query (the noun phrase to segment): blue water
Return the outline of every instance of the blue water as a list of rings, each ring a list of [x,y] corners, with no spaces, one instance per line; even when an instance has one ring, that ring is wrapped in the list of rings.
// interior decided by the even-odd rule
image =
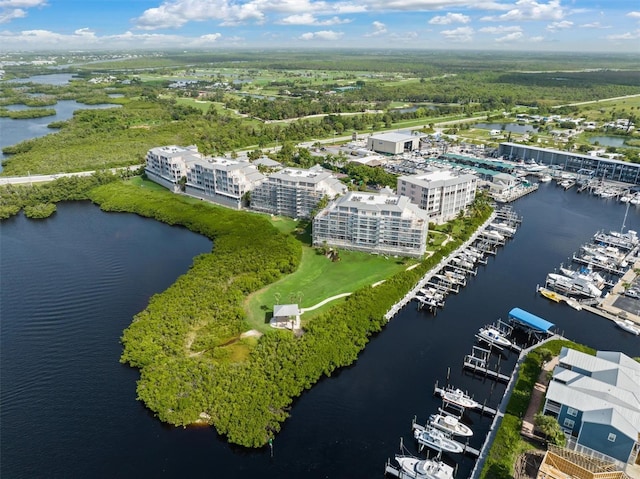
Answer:
[[[173,228],[131,215],[104,213],[89,203],[63,204],[53,218],[38,222],[19,217],[3,223],[0,229],[0,426],[0,476],[14,478],[50,477],[54,478],[223,477],[246,478],[381,478],[384,462],[397,452],[400,438],[415,452],[410,426],[414,415],[422,423],[440,404],[432,394],[435,381],[444,382],[450,369],[450,382],[492,406],[498,403],[505,387],[461,372],[462,357],[470,351],[478,327],[506,316],[511,307],[520,307],[553,322],[567,337],[600,349],[617,349],[633,356],[640,355],[640,339],[620,330],[607,320],[546,300],[535,293],[535,286],[599,229],[620,230],[625,212],[623,205],[543,184],[538,191],[515,202],[512,207],[525,218],[518,232],[458,295],[448,296],[445,308],[435,316],[418,311],[412,302],[372,339],[355,364],[325,379],[296,400],[281,433],[275,438],[273,458],[267,448],[252,450],[230,446],[210,428],[175,428],[162,425],[135,398],[137,371],[118,363],[121,348],[118,339],[134,314],[143,309],[151,295],[164,289],[188,268],[193,256],[210,248],[210,242],[179,228]],[[472,414],[469,419],[476,434],[470,444],[478,448],[491,421]],[[475,463],[470,457],[445,457],[459,466],[458,479],[466,478]],[[631,207],[626,222],[628,227],[640,231],[640,213]],[[502,371],[511,369],[516,355],[504,354]]]
[[[6,117],[0,117],[0,130],[2,133],[0,136],[0,171],[2,171],[2,160],[9,156],[2,153],[2,148],[16,144],[26,140],[43,136],[49,134],[53,134],[58,130],[47,128],[49,124],[56,121],[62,121],[70,119],[73,115],[73,112],[80,109],[99,109],[119,107],[119,105],[109,104],[85,105],[72,100],[61,100],[54,105],[45,107],[57,110],[56,114],[52,116],[28,119],[13,119]],[[15,105],[9,109],[24,109],[29,107]]]

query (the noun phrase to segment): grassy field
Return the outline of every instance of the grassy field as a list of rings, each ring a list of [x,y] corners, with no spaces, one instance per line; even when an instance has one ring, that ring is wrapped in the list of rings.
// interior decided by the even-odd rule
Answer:
[[[352,292],[364,286],[373,284],[407,268],[412,262],[405,263],[397,258],[391,258],[350,251],[340,251],[340,260],[335,262],[320,254],[313,247],[305,246],[300,266],[296,272],[249,296],[244,303],[250,325],[256,329],[264,329],[272,311],[274,304],[298,303],[302,308],[308,308],[332,296],[348,292]],[[315,310],[302,316],[303,321],[336,304],[332,302],[321,309]],[[276,225],[286,231],[292,225],[279,221]]]

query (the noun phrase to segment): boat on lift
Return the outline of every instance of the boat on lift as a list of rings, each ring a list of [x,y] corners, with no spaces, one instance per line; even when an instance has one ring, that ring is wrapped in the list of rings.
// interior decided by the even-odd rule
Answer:
[[[440,430],[446,434],[455,436],[470,437],[474,434],[470,427],[461,422],[460,419],[451,415],[440,412],[437,414],[432,414],[429,418],[428,425]]]
[[[481,405],[463,391],[457,388],[447,388],[443,390],[440,390],[440,394],[443,400],[454,405],[467,409],[472,409],[479,408]]]
[[[571,295],[583,296],[589,298],[601,298],[602,292],[596,285],[589,281],[582,278],[575,278],[553,273],[549,273],[547,276],[547,283],[548,287],[552,288]]]
[[[415,429],[414,436],[420,445],[425,446],[440,452],[461,453],[464,449],[463,445],[451,439],[441,431],[432,427],[427,427],[423,429]]]
[[[401,468],[397,477],[415,479],[453,479],[454,475],[454,468],[441,460],[437,457],[432,459],[422,459],[411,456],[406,456],[396,455],[395,459]]]
[[[497,346],[502,348],[507,347],[511,347],[513,344],[506,336],[505,334],[493,325],[489,325],[479,329],[477,335],[478,339],[488,344]]]

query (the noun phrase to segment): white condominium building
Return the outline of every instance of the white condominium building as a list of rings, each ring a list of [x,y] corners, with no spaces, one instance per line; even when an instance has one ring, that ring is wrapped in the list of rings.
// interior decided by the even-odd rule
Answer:
[[[180,179],[187,176],[187,162],[203,157],[202,156],[195,145],[183,147],[173,145],[153,148],[147,152],[145,171],[149,179],[169,189],[176,190],[178,187]]]
[[[257,167],[250,162],[218,157],[205,157],[200,154],[195,146],[186,147],[172,146],[153,148],[147,154],[147,162],[145,170],[149,179],[175,191],[180,191],[180,181],[183,177],[187,179],[184,188],[186,194],[237,209],[241,207],[243,195],[263,181],[265,177],[258,171]]]
[[[417,257],[421,257],[425,252],[428,229],[428,214],[411,203],[408,197],[379,193],[357,192],[353,191],[333,201],[315,216],[313,223],[313,244],[319,246],[325,244],[335,247],[384,254]]]
[[[457,174],[451,170],[437,170],[417,175],[399,177],[397,183],[397,193],[409,197],[411,201],[427,212],[430,220],[436,223],[443,223],[454,218],[469,205],[474,201],[478,178],[472,174]]]
[[[238,209],[242,206],[242,196],[266,179],[258,170],[256,166],[247,161],[242,161],[219,157],[204,157],[192,161],[187,167],[187,181],[185,191],[189,195],[199,197],[220,204]]]
[[[347,187],[330,172],[317,165],[309,169],[286,168],[272,174],[251,192],[251,208],[263,212],[296,218],[309,218],[323,197],[333,198],[347,191]]]

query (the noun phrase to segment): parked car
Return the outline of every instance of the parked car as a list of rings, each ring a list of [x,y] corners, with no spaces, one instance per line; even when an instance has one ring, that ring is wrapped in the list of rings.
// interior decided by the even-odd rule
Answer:
[[[632,298],[636,298],[636,299],[640,298],[640,293],[638,290],[634,289],[629,289],[624,292],[624,294],[627,296]]]

